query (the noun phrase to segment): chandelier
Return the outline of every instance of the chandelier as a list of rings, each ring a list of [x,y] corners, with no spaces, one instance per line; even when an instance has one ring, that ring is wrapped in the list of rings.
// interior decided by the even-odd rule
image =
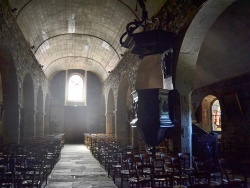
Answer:
[[[160,54],[173,47],[174,44],[176,39],[176,34],[175,32],[167,31],[162,29],[158,19],[156,18],[155,18],[151,21],[148,20],[148,14],[144,1],[146,0],[137,0],[137,4],[139,3],[140,6],[142,10],[142,13],[141,20],[136,20],[127,24],[126,28],[126,32],[120,37],[120,42],[121,46],[129,49],[129,52],[139,55],[141,57],[148,56],[146,55]],[[139,32],[135,31],[139,28],[143,28],[141,32]]]

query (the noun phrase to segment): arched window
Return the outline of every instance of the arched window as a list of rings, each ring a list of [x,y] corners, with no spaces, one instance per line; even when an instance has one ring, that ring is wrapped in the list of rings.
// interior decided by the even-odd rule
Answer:
[[[71,76],[70,77],[68,83],[68,101],[78,102],[82,102],[84,99],[84,94],[83,96],[84,90],[84,83],[83,78],[79,75],[75,74]]]
[[[221,111],[220,102],[218,98],[216,96],[212,95],[208,95],[202,100],[201,109],[201,123],[199,126],[203,129],[209,132],[214,131],[222,131],[221,124]]]
[[[219,100],[218,101],[217,99],[213,101],[211,106],[212,118],[212,130],[215,131],[221,131],[221,112]]]

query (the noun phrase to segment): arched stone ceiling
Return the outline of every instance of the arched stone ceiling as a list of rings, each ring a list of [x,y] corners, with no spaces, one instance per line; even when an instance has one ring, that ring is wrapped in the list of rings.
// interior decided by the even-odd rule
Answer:
[[[9,0],[12,9],[17,8],[16,15],[17,21],[27,41],[30,45],[34,54],[38,61],[43,67],[45,73],[49,79],[57,72],[61,70],[74,69],[82,69],[93,72],[103,81],[107,78],[108,72],[114,69],[127,49],[122,48],[119,42],[120,37],[126,30],[126,25],[130,22],[141,17],[141,10],[139,6],[137,11],[135,11],[136,4],[136,0],[47,0]],[[146,6],[150,17],[155,14],[162,6],[166,0],[147,0]]]

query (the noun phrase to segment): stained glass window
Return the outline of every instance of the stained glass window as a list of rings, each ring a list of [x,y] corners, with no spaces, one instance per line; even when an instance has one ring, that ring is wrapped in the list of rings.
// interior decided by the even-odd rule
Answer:
[[[219,100],[215,100],[212,104],[212,127],[213,131],[221,131],[221,112]]]

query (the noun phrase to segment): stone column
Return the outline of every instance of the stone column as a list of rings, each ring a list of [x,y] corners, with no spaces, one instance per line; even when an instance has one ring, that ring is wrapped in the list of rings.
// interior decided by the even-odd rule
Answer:
[[[136,127],[132,127],[132,144],[133,148],[138,148],[139,139],[138,136],[138,128]]]
[[[113,134],[113,129],[112,131],[113,123],[112,118],[114,114],[109,112],[110,113],[106,113],[106,134]]]
[[[44,134],[44,115],[46,115],[42,112],[37,112],[36,115],[36,137],[39,136],[43,136]]]
[[[36,115],[36,111],[32,109],[24,109],[23,114],[23,133],[24,139],[30,139],[35,138],[36,129],[35,124]]]
[[[45,113],[44,118],[44,134],[49,134],[50,133],[49,122],[49,115]]]
[[[192,123],[191,112],[192,114],[191,107],[191,94],[181,94],[180,98],[181,108],[181,138],[182,148],[182,152],[187,152],[192,153]]]
[[[22,107],[17,105],[14,105],[10,106],[4,107],[4,128],[4,134],[5,132],[4,138],[4,142],[9,143],[20,143],[20,125],[21,113],[21,109]]]
[[[117,111],[113,112],[115,113],[115,131],[114,135],[115,133],[115,138],[119,138],[117,137],[122,136],[121,133],[121,127],[120,129],[121,123],[121,113]]]

